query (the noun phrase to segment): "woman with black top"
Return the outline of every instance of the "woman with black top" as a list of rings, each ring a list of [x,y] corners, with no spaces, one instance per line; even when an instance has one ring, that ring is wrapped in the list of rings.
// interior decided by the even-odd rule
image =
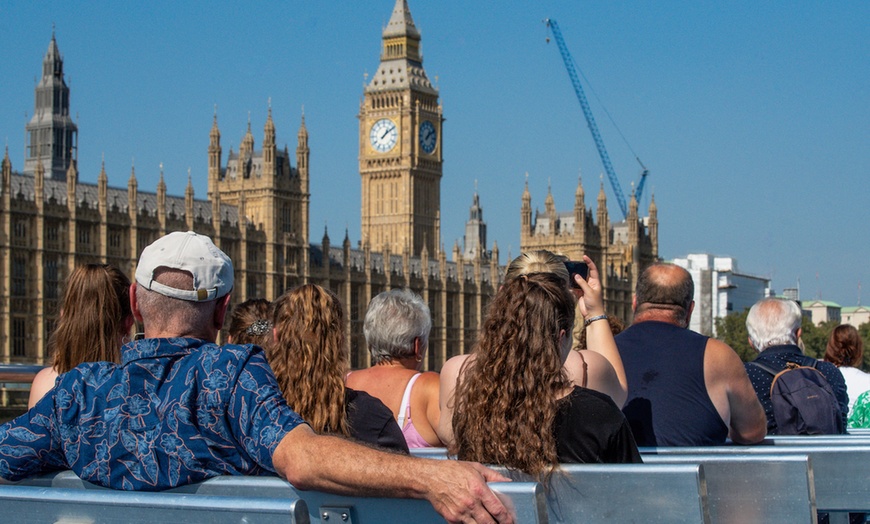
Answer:
[[[551,473],[559,463],[606,463],[641,462],[640,457],[628,424],[618,407],[609,396],[580,386],[574,386],[562,366],[571,349],[571,336],[575,315],[575,298],[567,289],[563,279],[551,273],[531,273],[508,281],[498,292],[490,306],[477,344],[472,354],[451,359],[442,370],[442,377],[454,381],[452,415],[454,440],[449,450],[461,459],[501,465],[535,475]]]

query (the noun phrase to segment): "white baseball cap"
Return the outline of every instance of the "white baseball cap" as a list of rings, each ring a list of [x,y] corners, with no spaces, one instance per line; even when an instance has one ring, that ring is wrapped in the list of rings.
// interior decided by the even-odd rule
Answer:
[[[196,302],[209,301],[225,296],[233,289],[233,266],[229,257],[216,246],[209,237],[190,231],[188,232],[173,232],[160,238],[145,248],[141,253],[135,275],[136,282],[145,288],[169,297]],[[157,282],[154,278],[154,272],[161,267],[183,270],[192,274],[194,289],[190,290],[178,289]]]

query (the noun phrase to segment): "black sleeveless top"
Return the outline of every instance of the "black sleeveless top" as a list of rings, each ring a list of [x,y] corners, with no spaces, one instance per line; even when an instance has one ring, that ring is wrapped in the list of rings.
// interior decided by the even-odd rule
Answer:
[[[703,446],[723,444],[728,436],[728,428],[718,413],[707,392],[704,376],[704,355],[708,337],[664,322],[644,321],[633,325],[615,337],[628,380],[628,396],[623,411],[629,422],[638,446]]]
[[[559,463],[638,463],[642,461],[627,421],[611,398],[603,393],[580,387],[574,387],[573,391],[566,397],[559,401],[557,414],[554,423],[554,433],[556,440]]]

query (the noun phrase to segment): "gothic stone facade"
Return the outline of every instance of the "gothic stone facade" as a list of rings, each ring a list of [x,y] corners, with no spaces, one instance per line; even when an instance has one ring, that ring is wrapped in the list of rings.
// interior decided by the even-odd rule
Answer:
[[[580,260],[583,254],[589,255],[599,269],[605,295],[605,306],[608,313],[617,316],[628,325],[633,317],[631,305],[633,292],[639,275],[647,266],[658,260],[658,229],[657,208],[653,196],[647,217],[638,217],[638,204],[633,191],[630,202],[628,217],[624,221],[612,223],[609,218],[605,193],[602,183],[597,199],[597,210],[595,214],[585,206],[585,194],[581,180],[577,182],[574,210],[567,212],[556,212],[553,195],[548,189],[544,212],[532,211],[531,196],[527,184],[522,195],[521,214],[521,251],[544,249],[564,254],[573,260]]]

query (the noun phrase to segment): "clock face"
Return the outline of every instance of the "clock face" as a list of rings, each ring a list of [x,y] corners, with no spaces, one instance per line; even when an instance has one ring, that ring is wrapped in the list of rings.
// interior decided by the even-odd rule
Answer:
[[[437,134],[434,126],[430,121],[426,120],[421,123],[419,131],[419,139],[422,150],[429,155],[434,151],[437,141]]]
[[[398,135],[396,123],[389,119],[380,119],[372,127],[370,133],[370,141],[373,148],[377,151],[383,153],[390,151],[395,145],[397,141]]]

